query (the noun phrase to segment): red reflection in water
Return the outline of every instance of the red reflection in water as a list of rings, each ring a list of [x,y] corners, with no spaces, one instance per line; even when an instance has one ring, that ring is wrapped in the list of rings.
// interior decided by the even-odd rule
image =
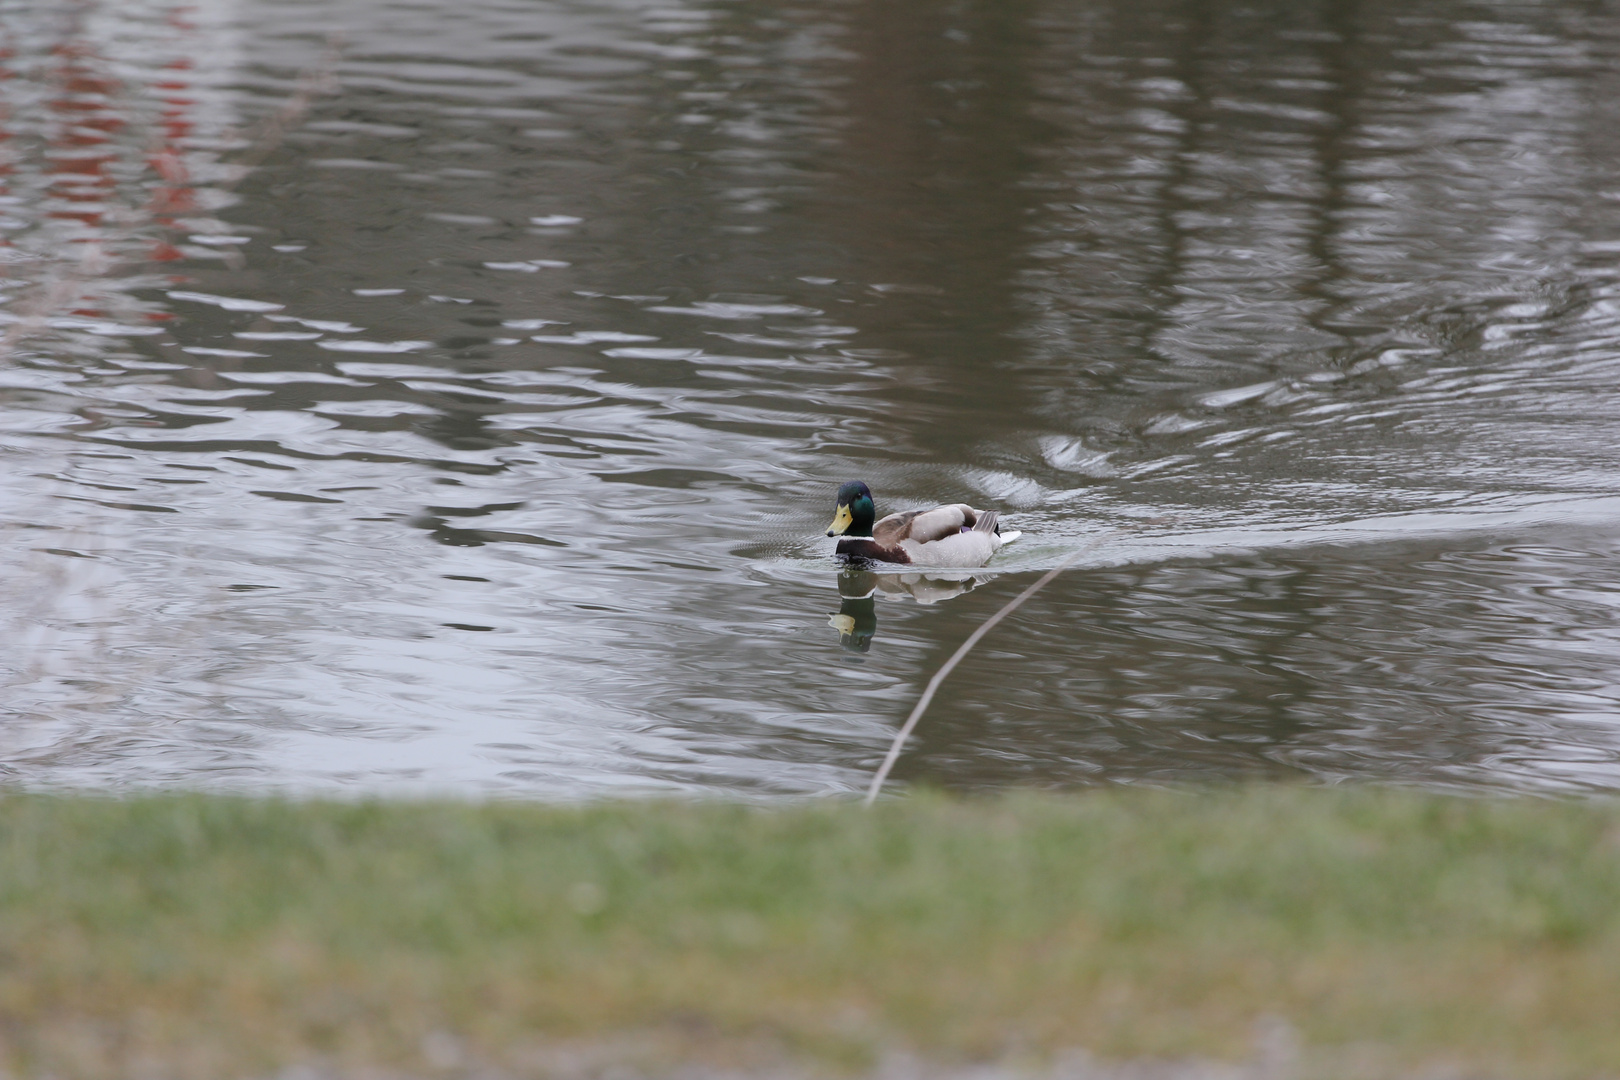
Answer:
[[[190,57],[178,57],[164,66],[165,76],[153,83],[163,107],[158,128],[160,143],[147,162],[160,178],[148,205],[148,212],[161,224],[174,227],[173,215],[196,209],[196,198],[182,151],[183,145],[195,129],[188,110],[197,103],[190,95],[191,84],[185,76],[192,71],[193,65]],[[171,9],[168,16],[168,24],[183,35],[196,29],[190,18],[194,9],[188,5]],[[173,261],[185,257],[172,243],[159,239],[148,256],[155,261]]]
[[[48,217],[82,223],[90,232],[71,238],[76,243],[109,241],[108,226],[136,227],[149,221],[170,228],[181,227],[175,217],[197,209],[197,199],[186,157],[186,142],[194,133],[191,57],[182,55],[164,64],[149,87],[127,86],[112,74],[112,66],[85,30],[86,17],[101,7],[95,1],[77,6],[66,37],[51,50],[52,64],[45,77],[51,92],[46,106],[54,119],[44,156],[44,169],[48,176]],[[142,89],[148,90],[161,106],[149,146],[137,161],[121,136],[133,128],[138,119]],[[182,42],[196,30],[193,5],[178,5],[168,11],[165,21]],[[171,241],[155,239],[145,257],[169,262],[185,256]],[[119,197],[120,182],[151,187],[143,206],[134,199]],[[109,221],[109,213],[125,220]]]
[[[13,134],[12,113],[9,96],[0,91],[0,196],[10,196],[12,192],[11,178],[14,171],[13,156],[15,152],[12,145]],[[16,75],[12,68],[15,58],[15,48],[9,43],[0,44],[0,85],[10,80]],[[0,246],[11,247],[10,237],[0,232]]]
[[[116,179],[108,170],[119,158],[112,136],[127,126],[117,109],[118,82],[102,70],[104,64],[84,39],[75,37],[51,50],[56,63],[48,76],[54,91],[46,106],[59,119],[44,155],[46,172],[53,177],[48,190],[54,207],[48,215],[55,218],[77,220],[95,228],[102,224],[107,205],[116,188]]]

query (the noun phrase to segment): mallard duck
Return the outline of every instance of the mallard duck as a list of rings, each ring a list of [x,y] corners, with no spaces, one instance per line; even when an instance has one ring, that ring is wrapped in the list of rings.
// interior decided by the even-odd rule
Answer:
[[[1002,535],[997,525],[998,511],[977,510],[965,504],[952,504],[924,511],[908,511],[889,515],[875,522],[875,505],[867,484],[852,480],[838,489],[835,516],[826,535],[840,537],[836,551],[840,555],[882,562],[937,567],[963,568],[983,566],[1002,545],[1019,536],[1017,532]]]

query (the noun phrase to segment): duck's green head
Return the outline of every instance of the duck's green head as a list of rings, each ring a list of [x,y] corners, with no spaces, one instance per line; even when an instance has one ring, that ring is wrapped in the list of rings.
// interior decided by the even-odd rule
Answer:
[[[827,532],[828,537],[844,535],[855,537],[871,537],[875,516],[875,506],[869,489],[863,482],[851,481],[842,485],[838,491],[835,516]]]

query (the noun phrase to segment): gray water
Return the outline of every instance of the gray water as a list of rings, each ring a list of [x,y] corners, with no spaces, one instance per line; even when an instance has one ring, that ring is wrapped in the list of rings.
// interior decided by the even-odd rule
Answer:
[[[5,0],[0,3],[0,269],[5,273],[0,368],[0,777],[29,786],[577,796],[681,790],[794,796],[859,791],[929,676],[977,625],[1045,570],[1080,552],[1075,566],[1006,622],[952,675],[895,772],[899,781],[968,788],[1288,777],[1552,791],[1620,788],[1620,11],[1613,3],[1434,0],[955,0],[458,0]],[[823,530],[843,480],[867,480],[884,510],[961,500],[996,509],[1024,536],[968,580],[841,579]]]

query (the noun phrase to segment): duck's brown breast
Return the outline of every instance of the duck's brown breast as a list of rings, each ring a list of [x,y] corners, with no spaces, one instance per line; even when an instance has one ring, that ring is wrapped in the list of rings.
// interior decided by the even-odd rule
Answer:
[[[906,564],[912,561],[910,554],[902,548],[895,546],[882,545],[869,538],[844,538],[838,542],[836,550],[838,555],[886,562]]]

